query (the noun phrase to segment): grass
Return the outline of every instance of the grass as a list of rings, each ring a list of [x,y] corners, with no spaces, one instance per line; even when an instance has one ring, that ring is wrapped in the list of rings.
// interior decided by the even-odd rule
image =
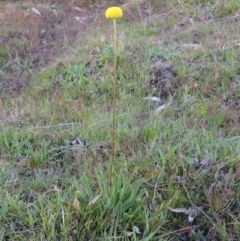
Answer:
[[[239,204],[240,148],[239,114],[240,102],[239,39],[239,1],[188,1],[179,4],[175,1],[140,1],[133,1],[123,6],[126,18],[118,22],[119,63],[117,84],[116,153],[112,185],[108,185],[111,148],[112,58],[112,24],[102,18],[105,27],[96,25],[82,36],[77,46],[70,48],[68,53],[59,60],[62,64],[45,67],[45,71],[35,74],[35,81],[23,92],[13,99],[3,94],[0,106],[0,240],[205,240],[240,240]],[[160,74],[167,69],[155,69],[151,67],[160,60],[172,67],[176,73],[169,89],[162,85],[164,77]],[[157,104],[143,98],[149,96],[164,97],[166,108],[156,114]],[[145,6],[149,11],[140,18],[138,6]],[[185,211],[177,212],[183,208],[190,210],[195,219],[189,222],[189,213]],[[199,49],[192,48],[190,44],[200,45]],[[194,23],[188,21],[181,20],[193,18]],[[79,136],[78,143],[73,142]],[[178,209],[172,212],[169,208]],[[1,54],[5,54],[4,47]]]

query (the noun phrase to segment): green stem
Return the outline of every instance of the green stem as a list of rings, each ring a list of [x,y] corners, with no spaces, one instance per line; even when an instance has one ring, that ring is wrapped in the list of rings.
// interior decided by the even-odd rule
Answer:
[[[112,151],[111,155],[110,170],[110,183],[112,179],[112,170],[113,162],[115,159],[115,123],[116,105],[116,81],[117,63],[117,38],[116,23],[116,19],[113,19],[114,27],[114,72],[113,95],[113,104],[112,121]]]

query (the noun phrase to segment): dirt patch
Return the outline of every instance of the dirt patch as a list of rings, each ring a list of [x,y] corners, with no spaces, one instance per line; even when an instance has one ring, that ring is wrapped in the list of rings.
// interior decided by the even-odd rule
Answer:
[[[1,8],[0,19],[1,23],[0,28],[1,35],[0,40],[0,94],[15,97],[23,89],[27,86],[32,79],[35,73],[41,70],[44,66],[49,65],[58,57],[67,51],[81,35],[85,31],[91,27],[93,17],[102,12],[102,8],[97,1],[90,2],[97,5],[83,4],[87,1],[63,1],[57,4],[51,2],[47,3],[42,3],[24,2],[19,1],[14,3],[2,3],[0,7]],[[91,11],[93,7],[95,11]]]
[[[175,88],[174,90],[173,85],[173,81],[176,76],[177,76],[177,72],[176,70],[171,64],[163,62],[160,60],[159,60],[155,62],[152,67],[152,77],[150,81],[150,83],[151,87],[155,89],[157,93],[157,94],[164,102],[168,97],[170,95],[174,95]]]

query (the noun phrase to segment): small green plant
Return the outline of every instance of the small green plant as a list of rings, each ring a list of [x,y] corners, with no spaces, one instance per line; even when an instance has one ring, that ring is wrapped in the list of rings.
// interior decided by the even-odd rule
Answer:
[[[114,237],[122,236],[128,237],[136,235],[135,229],[138,228],[141,232],[145,229],[147,220],[147,211],[144,207],[143,203],[145,202],[143,195],[140,191],[143,181],[139,180],[133,180],[133,174],[131,178],[126,178],[123,173],[118,174],[113,176],[112,181],[112,185],[106,185],[108,177],[102,170],[96,172],[96,183],[92,183],[85,173],[79,181],[75,180],[75,185],[76,191],[73,206],[77,215],[86,225],[86,227],[78,227],[79,237],[83,235],[87,232],[93,235],[100,235],[105,232],[109,237],[113,236]],[[99,187],[95,190],[94,186],[98,186]]]

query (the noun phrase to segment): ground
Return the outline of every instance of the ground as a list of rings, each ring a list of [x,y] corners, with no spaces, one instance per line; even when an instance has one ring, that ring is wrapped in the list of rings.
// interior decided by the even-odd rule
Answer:
[[[187,0],[183,2],[151,0],[101,1],[79,1],[4,1],[0,3],[0,218],[0,240],[153,240],[216,241],[240,239],[239,201],[240,155],[240,79],[239,56],[240,52],[239,19],[240,2],[236,1],[214,0],[210,2]],[[112,155],[112,131],[113,31],[112,21],[104,18],[104,10],[114,2],[123,8],[123,19],[117,19],[117,94],[114,159]]]
[[[0,18],[2,22],[1,28],[0,51],[0,62],[2,70],[1,93],[8,94],[12,96],[18,95],[19,91],[23,89],[34,79],[33,75],[52,63],[66,53],[71,45],[75,42],[76,38],[80,38],[82,33],[92,26],[93,17],[101,12],[99,5],[91,5],[91,8],[85,4],[74,2],[64,1],[52,4],[45,1],[36,3],[25,1],[21,3],[17,2],[1,3],[1,9]]]

